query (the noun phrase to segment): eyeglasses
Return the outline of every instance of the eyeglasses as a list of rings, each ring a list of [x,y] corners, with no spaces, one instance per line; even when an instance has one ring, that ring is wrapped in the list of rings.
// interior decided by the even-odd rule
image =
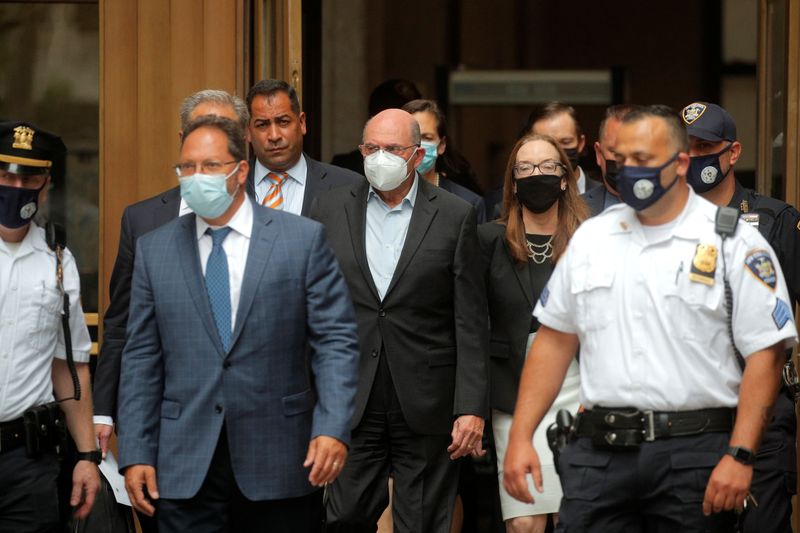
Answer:
[[[372,144],[361,144],[358,146],[361,153],[364,157],[371,155],[381,150],[398,156],[403,157],[406,150],[419,147],[419,144],[414,144],[404,147],[396,145],[391,145],[383,147]]]
[[[186,177],[195,174],[198,167],[199,166],[201,173],[208,174],[219,174],[225,166],[238,163],[238,161],[221,162],[219,161],[211,160],[198,163],[192,162],[187,162],[176,164],[174,167],[177,177]]]
[[[537,164],[524,162],[514,165],[513,169],[515,177],[528,177],[533,175],[538,167],[540,174],[557,174],[560,169],[561,173],[560,176],[566,170],[566,166],[558,162],[549,160]]]

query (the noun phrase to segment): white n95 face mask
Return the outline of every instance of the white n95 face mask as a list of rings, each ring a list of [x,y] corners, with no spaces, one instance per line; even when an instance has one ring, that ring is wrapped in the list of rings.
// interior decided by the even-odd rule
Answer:
[[[366,176],[370,184],[376,189],[382,191],[390,191],[399,187],[408,177],[412,173],[407,171],[406,166],[408,161],[399,156],[390,153],[380,149],[379,151],[364,158],[364,167]],[[417,147],[408,158],[410,159],[416,153]]]

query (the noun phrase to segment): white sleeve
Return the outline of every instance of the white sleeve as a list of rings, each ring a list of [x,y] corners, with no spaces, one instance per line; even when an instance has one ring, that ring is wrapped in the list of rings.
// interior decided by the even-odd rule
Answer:
[[[558,262],[547,284],[541,294],[533,313],[542,325],[566,333],[577,333],[577,326],[575,322],[576,314],[575,298],[571,286],[571,280],[573,272],[573,247],[571,243]]]
[[[75,362],[84,363],[89,362],[90,358],[91,342],[80,300],[80,279],[73,255],[66,249],[63,255],[63,281],[65,290],[69,297],[70,307],[69,311],[70,315],[69,322],[72,344],[73,357]],[[59,317],[57,342],[55,356],[60,359],[66,359],[63,328]]]

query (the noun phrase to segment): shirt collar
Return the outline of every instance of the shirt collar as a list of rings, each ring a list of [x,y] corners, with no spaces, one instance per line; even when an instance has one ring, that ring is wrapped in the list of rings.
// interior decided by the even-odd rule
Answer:
[[[19,244],[15,257],[20,257],[34,250],[41,251],[49,249],[45,240],[44,233],[35,222],[32,221],[25,236]],[[5,246],[6,242],[3,242],[4,250],[8,250]]]
[[[253,222],[253,210],[250,199],[246,193],[242,204],[226,225],[238,233],[249,239],[251,237]],[[208,228],[214,229],[218,229],[220,226],[210,226],[202,217],[196,216],[196,236],[198,240],[205,234]]]
[[[407,204],[413,209],[419,185],[419,176],[415,170],[413,177],[414,181],[411,188],[400,203],[399,205],[402,206]],[[368,192],[367,204],[374,198],[381,202],[384,205],[386,205],[382,198],[378,195],[376,190],[370,184]]]
[[[699,209],[699,198],[692,188],[686,185],[689,189],[689,193],[686,204],[681,212],[678,216],[672,235],[683,238],[692,239],[696,239],[696,229],[698,224],[702,224],[702,219],[706,216],[703,209]],[[610,233],[629,233],[641,225],[634,209],[620,201],[620,207],[613,206],[609,209],[617,209],[617,220],[610,229]]]
[[[285,171],[289,176],[292,179],[301,185],[305,185],[307,170],[307,163],[304,155],[303,152],[295,165]],[[256,157],[254,173],[257,179],[256,184],[261,183],[266,177],[268,173],[273,172],[277,174],[282,173],[279,171],[274,171],[266,168]]]

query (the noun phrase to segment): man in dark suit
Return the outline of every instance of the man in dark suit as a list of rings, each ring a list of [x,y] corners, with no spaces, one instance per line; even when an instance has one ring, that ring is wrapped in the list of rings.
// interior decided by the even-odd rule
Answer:
[[[232,120],[204,115],[185,128],[177,170],[181,183],[181,195],[193,212],[175,219],[138,240],[131,295],[131,314],[122,362],[119,415],[120,464],[132,502],[139,511],[152,515],[156,507],[160,533],[237,531],[306,532],[319,525],[314,488],[335,480],[346,459],[357,376],[358,342],[355,318],[345,279],[325,239],[322,226],[310,220],[257,206],[245,194],[248,167],[243,130]]]
[[[122,219],[118,252],[110,281],[110,304],[104,315],[104,335],[94,381],[94,417],[95,429],[102,451],[106,453],[116,411],[121,352],[124,347],[130,297],[130,283],[133,269],[135,244],[138,237],[189,211],[188,207],[181,200],[178,186],[165,192],[127,207],[124,211]],[[243,128],[247,126],[248,114],[246,106],[240,98],[219,90],[202,90],[191,95],[182,102],[180,113],[182,130],[191,121],[203,115],[217,115],[238,121]]]
[[[269,79],[256,83],[247,94],[246,101],[251,116],[247,132],[255,156],[251,161],[251,169],[248,175],[248,192],[259,204],[304,216],[308,214],[313,200],[321,192],[343,185],[355,184],[363,181],[363,177],[351,171],[316,161],[303,153],[303,137],[306,132],[306,115],[301,109],[296,90],[284,81]]]
[[[589,207],[591,216],[595,216],[607,208],[620,202],[619,194],[617,190],[617,178],[618,170],[612,149],[616,142],[617,132],[624,117],[638,106],[627,104],[619,104],[608,107],[599,128],[598,139],[594,144],[594,148],[597,164],[601,171],[604,186],[591,188],[584,193],[582,197]]]
[[[94,379],[94,418],[95,432],[104,455],[107,450],[117,412],[117,400],[120,376],[120,364],[128,318],[131,280],[134,262],[136,240],[142,235],[159,227],[182,214],[190,212],[189,208],[181,201],[179,187],[175,187],[163,193],[126,207],[122,217],[118,252],[112,272],[109,288],[110,292],[110,303],[104,315],[104,325],[103,340]],[[182,129],[191,121],[203,115],[217,115],[235,120],[245,129],[248,118],[247,107],[241,99],[222,90],[201,90],[187,97],[182,103],[180,110],[181,125]],[[140,513],[139,520],[145,533],[157,531],[155,521]]]
[[[423,180],[415,170],[422,160],[419,126],[413,116],[396,108],[381,112],[366,123],[362,148],[368,182],[337,189],[320,197],[312,211],[312,217],[323,222],[349,285],[358,320],[361,355],[350,461],[329,492],[328,531],[372,531],[388,500],[387,479],[394,478],[393,517],[395,531],[449,531],[458,478],[456,459],[467,454],[482,455],[481,438],[487,410],[486,305],[476,232],[475,211],[469,204]]]

